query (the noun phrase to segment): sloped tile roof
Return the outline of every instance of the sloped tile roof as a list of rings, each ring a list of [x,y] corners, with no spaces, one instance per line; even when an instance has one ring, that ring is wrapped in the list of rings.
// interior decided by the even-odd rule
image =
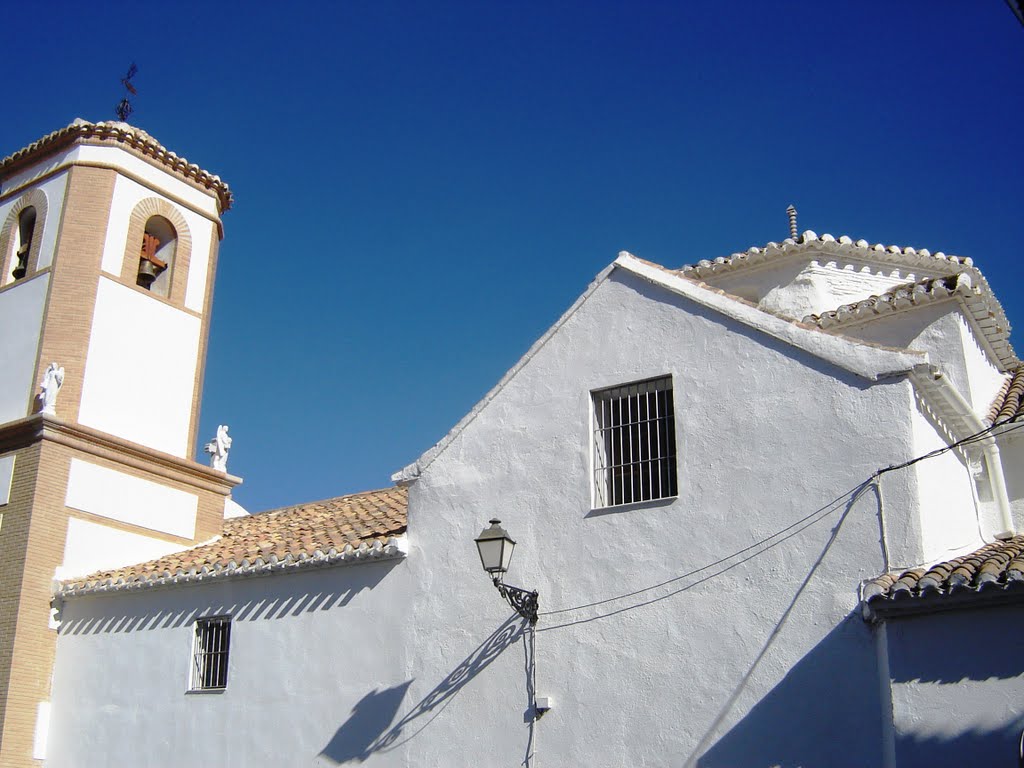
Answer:
[[[804,317],[803,321],[826,330],[831,330],[847,324],[865,321],[890,313],[951,298],[959,298],[967,315],[974,320],[981,335],[1005,369],[1012,368],[1020,363],[1009,341],[1010,324],[1001,305],[984,282],[981,288],[974,285],[971,273],[979,274],[973,270],[924,279],[899,285],[883,293],[855,302],[843,305],[834,310]]]
[[[1016,367],[1020,362],[1009,341],[1011,327],[1004,310],[981,272],[970,258],[915,248],[870,243],[845,236],[836,238],[829,234],[818,235],[808,229],[796,240],[788,238],[781,243],[772,242],[763,247],[753,247],[744,252],[683,266],[676,273],[697,280],[713,280],[716,276],[807,253],[834,254],[857,260],[879,261],[914,271],[920,270],[933,273],[919,281],[898,286],[883,294],[840,307],[833,311],[807,317],[803,320],[827,331],[843,323],[869,319],[872,314],[880,314],[956,295],[962,302],[1004,370]]]
[[[684,266],[678,271],[687,276],[703,278],[763,263],[785,256],[798,254],[808,251],[842,252],[848,256],[890,262],[904,266],[943,271],[956,271],[973,267],[972,258],[933,252],[928,249],[869,243],[865,240],[854,240],[846,235],[836,238],[829,234],[818,235],[808,229],[796,240],[789,238],[780,243],[770,242],[762,247],[751,247],[745,252],[739,252],[712,260],[702,260],[694,264]]]
[[[1009,374],[991,406],[988,415],[989,423],[1004,422],[1016,419],[1020,420],[1024,419],[1024,366],[1020,366]]]
[[[194,581],[225,575],[242,575],[294,568],[305,565],[327,565],[349,560],[398,556],[403,545],[398,539],[407,529],[407,490],[401,486],[292,506],[225,520],[222,534],[212,541],[147,562],[64,581],[58,591],[61,596]]]
[[[1008,539],[988,544],[969,554],[936,564],[928,568],[915,568],[900,572],[885,574],[866,583],[862,592],[863,606],[866,618],[871,619],[897,615],[951,609],[966,604],[976,604],[993,600],[1024,600],[1024,535],[1018,535]]]
[[[861,321],[903,309],[951,297],[957,294],[969,295],[974,291],[969,275],[962,273],[945,276],[925,279],[896,286],[886,292],[855,302],[845,304],[831,311],[805,316],[802,321],[825,329],[844,323]]]
[[[164,147],[155,139],[139,127],[115,121],[92,123],[78,118],[69,125],[45,136],[25,147],[0,160],[0,174],[15,171],[26,164],[76,142],[89,141],[93,143],[105,141],[114,141],[125,145],[213,193],[217,197],[222,212],[230,209],[234,197],[228,185],[223,180]]]

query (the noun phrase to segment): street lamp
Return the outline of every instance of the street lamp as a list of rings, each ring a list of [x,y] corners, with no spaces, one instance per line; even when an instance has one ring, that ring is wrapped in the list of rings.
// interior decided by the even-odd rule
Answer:
[[[500,520],[495,518],[490,521],[490,527],[484,529],[475,540],[483,568],[492,578],[494,584],[503,598],[524,618],[534,625],[538,619],[538,592],[503,584],[503,577],[508,569],[516,542],[509,535],[500,525]]]

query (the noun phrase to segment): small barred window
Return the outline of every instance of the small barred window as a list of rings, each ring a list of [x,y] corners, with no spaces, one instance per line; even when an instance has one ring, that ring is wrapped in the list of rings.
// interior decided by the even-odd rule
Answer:
[[[230,617],[202,618],[196,621],[193,648],[193,661],[190,685],[191,690],[217,690],[226,688],[228,671],[228,658],[231,624]]]
[[[593,490],[595,507],[605,507],[677,496],[676,453],[672,384],[671,376],[628,384],[592,393],[594,413],[593,456]]]

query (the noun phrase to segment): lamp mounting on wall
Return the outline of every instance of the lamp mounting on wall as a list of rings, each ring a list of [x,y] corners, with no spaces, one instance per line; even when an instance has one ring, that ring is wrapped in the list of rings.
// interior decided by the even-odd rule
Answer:
[[[496,518],[490,521],[490,526],[484,529],[475,540],[483,568],[491,577],[500,594],[519,615],[528,620],[531,625],[536,624],[538,619],[538,592],[527,590],[504,584],[503,576],[507,572],[516,543],[500,525],[500,520]]]

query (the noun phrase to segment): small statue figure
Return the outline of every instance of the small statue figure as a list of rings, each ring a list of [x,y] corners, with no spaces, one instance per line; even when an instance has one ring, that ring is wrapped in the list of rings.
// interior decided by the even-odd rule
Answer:
[[[232,439],[228,434],[228,425],[219,425],[215,439],[205,445],[204,451],[211,455],[211,467],[218,471],[226,472],[226,468],[228,456],[232,443]]]
[[[56,415],[55,406],[57,395],[63,383],[65,374],[64,368],[59,366],[56,362],[51,362],[45,371],[40,385],[41,391],[39,398],[41,405],[41,413],[52,415]]]

